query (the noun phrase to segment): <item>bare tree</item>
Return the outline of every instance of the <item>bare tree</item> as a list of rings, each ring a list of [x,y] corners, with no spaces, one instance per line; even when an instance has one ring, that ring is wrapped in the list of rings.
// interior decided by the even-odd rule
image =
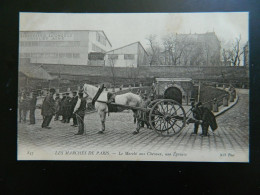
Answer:
[[[108,57],[109,61],[110,68],[112,76],[112,86],[113,84],[112,89],[113,93],[115,91],[116,79],[115,63],[115,61],[117,58],[116,56],[112,54],[113,55],[111,55]]]
[[[151,50],[150,51],[148,50],[150,54],[151,58],[149,63],[151,64],[149,65],[157,64],[159,60],[159,56],[160,48],[156,40],[156,35],[149,35],[146,39],[148,40],[148,44],[149,44]]]
[[[241,34],[239,37],[235,39],[235,41],[232,46],[232,49],[228,50],[228,58],[230,59],[232,67],[233,66],[240,66],[241,58],[241,56],[244,52],[240,45],[241,43]]]
[[[176,65],[176,55],[175,57],[176,49],[176,36],[175,36],[172,34],[165,36],[163,39],[164,52],[165,56],[164,55],[165,60],[164,58],[164,63],[170,65]]]

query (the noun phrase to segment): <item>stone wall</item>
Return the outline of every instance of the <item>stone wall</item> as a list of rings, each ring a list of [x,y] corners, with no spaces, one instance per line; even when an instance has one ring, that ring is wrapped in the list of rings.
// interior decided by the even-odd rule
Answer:
[[[232,82],[232,83],[241,82],[248,83],[249,79],[249,67],[236,67],[214,66],[208,67],[204,66],[200,67],[194,66],[140,66],[133,71],[132,68],[120,67],[114,68],[115,74],[117,79],[122,78],[122,79],[133,80],[134,78],[145,79],[158,77],[167,78],[191,78],[194,80],[201,80],[221,82],[225,83]],[[97,66],[82,66],[62,65],[44,64],[42,66],[51,74],[56,76],[60,74],[63,77],[68,79],[71,78],[78,80],[86,79],[91,77],[93,78],[97,77],[102,79],[103,78],[107,81],[111,80],[112,76],[111,67]],[[129,74],[130,71],[133,74]]]

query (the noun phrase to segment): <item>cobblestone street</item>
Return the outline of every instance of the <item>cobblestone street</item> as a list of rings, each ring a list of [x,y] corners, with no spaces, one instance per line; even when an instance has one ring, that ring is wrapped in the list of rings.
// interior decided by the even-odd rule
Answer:
[[[84,160],[91,159],[106,159],[106,157],[76,156],[65,157],[63,151],[110,151],[110,156],[108,159],[122,160],[118,153],[131,152],[152,152],[159,156],[164,155],[161,159],[156,156],[154,160],[163,160],[202,161],[248,161],[249,142],[249,99],[248,90],[238,90],[239,98],[238,102],[234,107],[217,117],[218,127],[214,134],[210,131],[210,137],[205,137],[190,135],[193,131],[193,124],[188,125],[178,134],[172,137],[160,137],[155,131],[145,128],[140,130],[140,134],[134,135],[132,134],[136,127],[133,121],[132,112],[128,111],[121,113],[110,113],[106,121],[106,130],[104,134],[97,134],[101,126],[99,117],[97,113],[92,113],[85,116],[86,135],[82,136],[75,136],[77,128],[69,126],[72,124],[65,124],[58,121],[52,121],[51,124],[52,129],[42,129],[41,124],[42,120],[40,114],[40,110],[37,110],[37,125],[18,124],[18,151],[19,159],[69,159],[71,158]],[[145,157],[135,156],[136,160],[140,159],[153,160],[149,157]],[[179,159],[173,158],[174,154],[184,157]],[[165,157],[166,153],[171,153],[171,158]],[[124,159],[128,159],[128,156],[124,156]],[[47,156],[51,153],[53,157]]]

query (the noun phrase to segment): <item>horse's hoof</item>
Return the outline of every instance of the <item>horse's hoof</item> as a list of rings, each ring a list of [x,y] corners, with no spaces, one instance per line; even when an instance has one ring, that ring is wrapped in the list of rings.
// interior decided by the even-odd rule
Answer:
[[[99,131],[98,134],[104,134],[104,131]]]
[[[134,135],[138,134],[140,132],[134,131],[133,134]]]

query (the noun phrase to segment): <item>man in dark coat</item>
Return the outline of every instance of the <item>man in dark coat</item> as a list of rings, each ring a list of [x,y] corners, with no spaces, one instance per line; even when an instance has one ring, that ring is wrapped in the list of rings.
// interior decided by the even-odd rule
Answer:
[[[53,116],[55,113],[55,102],[53,97],[55,93],[55,89],[51,88],[49,93],[45,98],[42,105],[42,113],[41,113],[43,117],[42,129],[43,128],[50,129],[49,125]]]
[[[59,113],[62,117],[61,122],[65,122],[65,118],[64,115],[65,109],[64,104],[66,97],[66,93],[63,93],[62,96],[62,98],[60,102],[60,113]]]
[[[38,92],[34,91],[32,93],[32,98],[31,98],[29,103],[30,117],[30,125],[35,124],[35,114],[37,99],[37,93]]]
[[[70,118],[73,118],[73,125],[70,126],[78,127],[77,126],[77,121],[76,116],[77,115],[73,114],[75,106],[76,106],[78,99],[77,93],[75,90],[73,93],[73,97],[72,97],[70,102],[71,106],[70,114]],[[70,122],[70,119],[69,120]]]
[[[208,131],[209,125],[213,131],[217,129],[217,123],[214,114],[207,108],[203,106],[202,105],[200,101],[199,103],[192,108],[193,116],[195,119],[194,127],[194,131],[193,134],[197,134],[199,126],[200,124],[202,127],[202,132],[201,136],[208,136]]]
[[[82,135],[84,132],[84,119],[86,108],[87,101],[85,97],[83,97],[83,93],[81,92],[79,92],[78,95],[79,97],[73,112],[73,114],[75,114],[77,118],[78,124],[78,133],[74,135]]]
[[[61,100],[60,95],[61,94],[57,93],[55,99],[55,116],[54,120],[57,121],[55,120],[59,120],[60,113],[61,109]]]
[[[70,93],[68,91],[66,94],[66,98],[64,100],[64,123],[69,123],[69,121],[71,113],[71,103],[70,105],[71,98],[69,96]]]
[[[29,109],[29,102],[30,104],[29,100],[28,95],[26,92],[22,92],[21,97],[19,101],[19,108],[20,122],[22,122],[26,123],[27,114]]]

